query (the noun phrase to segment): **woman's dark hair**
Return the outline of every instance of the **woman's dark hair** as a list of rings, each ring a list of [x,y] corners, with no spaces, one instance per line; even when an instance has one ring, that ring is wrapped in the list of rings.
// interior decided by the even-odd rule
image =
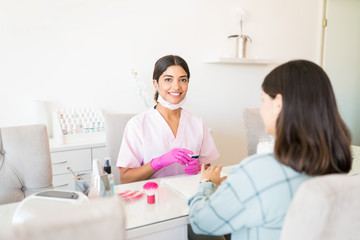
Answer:
[[[314,63],[304,60],[297,60],[288,62],[276,68],[267,75],[262,85],[263,91],[274,99],[278,93],[282,95],[282,109],[276,123],[276,138],[275,142],[274,153],[278,161],[291,167],[298,172],[304,172],[309,175],[321,175],[333,173],[346,173],[350,171],[352,161],[351,148],[351,136],[338,111],[335,96],[329,78],[322,68]]]
[[[158,84],[159,78],[168,67],[173,66],[180,66],[184,69],[187,74],[188,79],[190,79],[190,72],[187,64],[185,60],[179,56],[173,55],[168,55],[159,59],[155,64],[153,75],[153,78]],[[157,102],[158,96],[158,91],[155,92],[154,98],[155,102]]]

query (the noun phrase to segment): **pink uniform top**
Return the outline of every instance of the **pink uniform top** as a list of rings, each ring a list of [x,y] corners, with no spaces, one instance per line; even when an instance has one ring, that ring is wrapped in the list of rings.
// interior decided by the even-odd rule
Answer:
[[[157,109],[150,109],[130,119],[125,128],[123,139],[121,145],[117,162],[117,167],[133,168],[137,168],[166,153],[175,148],[185,148],[194,152],[194,155],[199,155],[198,159],[200,163],[207,164],[217,159],[219,155],[213,140],[209,132],[202,119],[184,110],[181,111],[181,114],[176,139],[169,126]],[[183,174],[185,166],[175,163],[157,171],[151,178],[163,177],[172,175]]]

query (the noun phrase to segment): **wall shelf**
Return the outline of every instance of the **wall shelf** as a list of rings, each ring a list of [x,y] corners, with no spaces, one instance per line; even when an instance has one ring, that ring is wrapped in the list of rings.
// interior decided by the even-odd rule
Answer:
[[[205,62],[207,63],[214,64],[240,64],[257,65],[263,65],[278,64],[278,62],[273,60],[265,59],[244,58],[243,58],[219,58],[211,60]]]

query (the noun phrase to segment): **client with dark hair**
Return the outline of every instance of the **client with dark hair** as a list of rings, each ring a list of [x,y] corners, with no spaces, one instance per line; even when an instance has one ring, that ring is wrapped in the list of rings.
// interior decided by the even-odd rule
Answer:
[[[211,166],[206,170],[202,166],[201,175],[201,181],[198,192],[189,200],[190,210],[190,223],[195,233],[211,235],[222,235],[231,233],[232,239],[279,239],[284,219],[291,201],[296,191],[301,184],[312,176],[324,175],[334,173],[346,173],[350,171],[352,160],[350,147],[351,137],[338,111],[334,93],[329,78],[321,67],[311,62],[304,60],[296,60],[284,64],[276,68],[267,75],[262,85],[262,104],[260,111],[267,133],[276,136],[274,153],[261,155],[254,155],[245,159],[233,169],[226,179],[220,178],[221,166]]]

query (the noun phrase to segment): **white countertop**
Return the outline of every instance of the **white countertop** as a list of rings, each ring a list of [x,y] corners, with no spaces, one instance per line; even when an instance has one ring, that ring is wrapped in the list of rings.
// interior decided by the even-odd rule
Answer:
[[[188,191],[183,191],[189,187],[190,191],[195,193],[199,182],[199,175],[189,176],[184,174],[163,178],[153,179],[126,184],[116,185],[115,190],[116,195],[127,190],[137,190],[142,191],[142,188],[145,183],[151,181],[158,183],[159,187],[157,191],[155,204],[148,204],[146,195],[136,200],[130,202],[123,200],[126,218],[126,225],[127,237],[135,237],[140,234],[144,235],[146,231],[150,233],[171,227],[180,225],[185,226],[189,223],[188,216],[189,212],[188,201]],[[0,226],[2,227],[11,225],[12,216],[20,202],[15,203],[0,205]],[[184,184],[178,189],[179,184],[170,185],[165,182],[169,180],[183,182]],[[223,168],[223,173],[228,174],[234,166],[228,166]]]
[[[115,194],[118,194],[127,190],[135,190],[142,191],[142,188],[145,183],[150,181],[158,183],[159,187],[157,191],[155,204],[148,204],[147,201],[146,195],[139,199],[130,202],[123,200],[127,218],[126,229],[129,230],[142,226],[156,223],[180,217],[186,217],[186,221],[188,222],[187,218],[189,211],[188,200],[192,195],[196,193],[199,184],[200,174],[189,176],[185,174],[172,176],[167,177],[136,182],[127,184],[123,184],[115,186]],[[227,175],[234,166],[227,166],[223,168],[222,174]]]
[[[123,200],[126,214],[126,230],[129,230],[144,226],[182,217],[187,217],[189,210],[187,203],[187,198],[183,196],[179,193],[175,191],[162,182],[161,179],[152,179],[154,180],[149,180],[137,182],[126,184],[117,185],[115,188],[115,193],[117,194],[123,192],[127,190],[137,190],[142,191],[142,188],[145,183],[150,181],[158,183],[159,187],[155,196],[156,199],[154,204],[148,204],[146,195],[139,199],[131,201],[127,201]],[[187,223],[189,221],[186,219]]]

